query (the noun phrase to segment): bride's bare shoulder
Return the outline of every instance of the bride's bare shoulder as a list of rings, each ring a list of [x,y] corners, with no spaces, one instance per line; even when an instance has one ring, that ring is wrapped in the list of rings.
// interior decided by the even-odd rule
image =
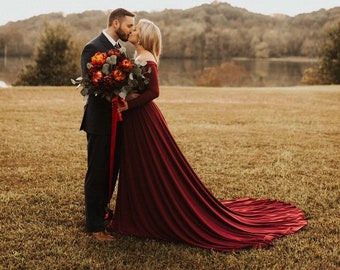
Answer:
[[[137,60],[142,62],[147,61],[151,61],[156,62],[156,60],[152,54],[152,53],[148,51],[144,51],[144,52],[137,56],[136,59]]]

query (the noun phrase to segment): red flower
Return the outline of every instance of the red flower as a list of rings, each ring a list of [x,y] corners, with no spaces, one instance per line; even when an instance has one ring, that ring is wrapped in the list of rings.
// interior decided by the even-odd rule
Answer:
[[[107,75],[103,77],[103,81],[106,86],[111,87],[115,85],[116,83],[112,76],[111,75]]]
[[[117,57],[121,56],[121,51],[118,49],[112,49],[107,52],[108,56],[116,55]]]
[[[91,58],[91,64],[95,66],[96,65],[102,65],[106,62],[107,54],[105,53],[98,52],[93,56]]]
[[[97,71],[92,72],[91,79],[92,83],[96,84],[95,85],[99,83],[103,77],[103,73],[99,70],[95,70]]]
[[[119,64],[119,65],[123,70],[128,72],[129,71],[134,67],[132,66],[134,66],[132,61],[131,60],[126,58],[127,59],[123,59]]]
[[[113,70],[112,73],[111,73],[115,81],[119,82],[125,80],[126,78],[126,77],[125,73],[121,70],[117,68]]]

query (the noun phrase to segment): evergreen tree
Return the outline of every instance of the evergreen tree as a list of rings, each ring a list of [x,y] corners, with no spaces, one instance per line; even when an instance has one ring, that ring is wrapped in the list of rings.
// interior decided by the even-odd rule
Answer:
[[[326,38],[325,43],[321,51],[321,56],[319,70],[319,75],[322,83],[327,84],[340,84],[340,20],[337,25],[326,33]]]
[[[71,36],[68,31],[66,26],[62,24],[60,24],[53,26],[47,24],[36,49],[34,60],[34,64],[26,66],[19,76],[16,85],[51,85],[55,86],[70,85],[70,78],[79,76],[79,59],[78,52],[71,39]]]

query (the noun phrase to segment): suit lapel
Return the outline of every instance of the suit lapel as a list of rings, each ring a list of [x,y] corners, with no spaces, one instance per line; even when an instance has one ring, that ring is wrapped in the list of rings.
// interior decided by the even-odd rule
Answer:
[[[101,35],[99,37],[102,44],[105,48],[107,51],[113,48],[114,48],[112,44],[106,37],[102,32]]]

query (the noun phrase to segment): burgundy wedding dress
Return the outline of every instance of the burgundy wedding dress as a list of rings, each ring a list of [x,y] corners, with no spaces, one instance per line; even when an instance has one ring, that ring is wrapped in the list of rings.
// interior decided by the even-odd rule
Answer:
[[[293,205],[269,199],[240,199],[228,201],[218,201],[202,183],[191,167],[179,148],[169,130],[166,122],[157,106],[152,100],[159,96],[158,76],[157,65],[151,61],[147,63],[152,68],[150,83],[147,90],[139,97],[129,102],[129,110],[123,113],[123,136],[124,140],[122,153],[121,168],[117,198],[113,220],[110,225],[110,229],[121,234],[133,235],[139,237],[153,238],[176,242],[187,243],[198,247],[223,251],[237,251],[243,248],[270,246],[273,239],[296,232],[307,224],[303,212]]]

